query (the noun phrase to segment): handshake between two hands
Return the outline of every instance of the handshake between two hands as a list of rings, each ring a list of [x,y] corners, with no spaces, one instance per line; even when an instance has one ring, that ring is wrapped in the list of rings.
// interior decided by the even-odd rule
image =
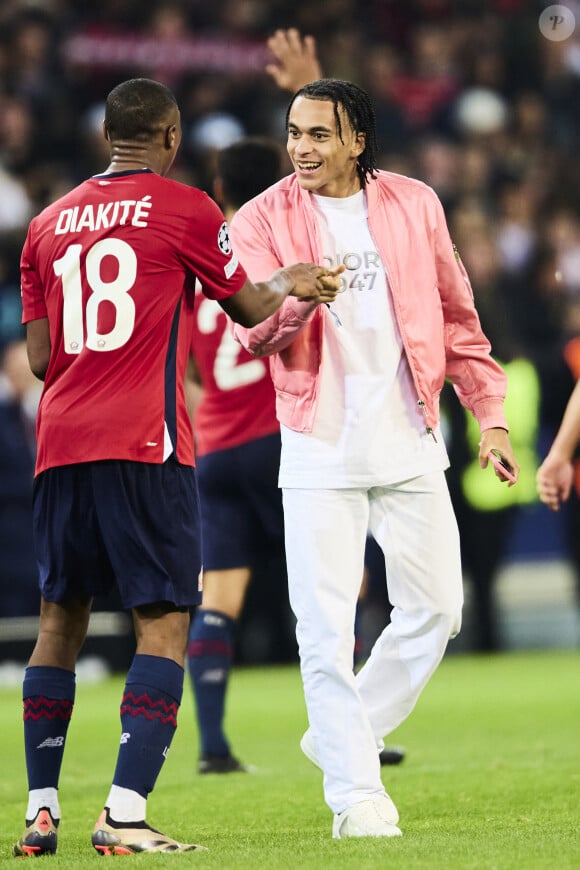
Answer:
[[[345,271],[345,265],[341,265],[331,269],[311,263],[307,264],[299,263],[283,269],[292,280],[294,285],[289,294],[305,301],[313,301],[319,304],[332,303],[341,287],[341,273]]]

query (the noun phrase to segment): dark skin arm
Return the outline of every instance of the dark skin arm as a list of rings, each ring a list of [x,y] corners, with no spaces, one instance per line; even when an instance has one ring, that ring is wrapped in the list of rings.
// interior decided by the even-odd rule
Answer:
[[[338,274],[343,270],[342,266],[334,270],[328,270],[313,264],[298,264],[276,271],[269,281],[255,284],[247,280],[241,290],[233,296],[221,301],[222,308],[236,321],[247,327],[253,326],[277,311],[284,298],[288,295],[293,295],[306,301],[332,302],[340,285]],[[44,380],[49,363],[51,348],[50,334],[48,318],[41,318],[27,322],[26,328],[27,354],[31,370],[38,379]]]
[[[276,312],[286,296],[291,295],[306,301],[319,303],[329,303],[333,301],[340,286],[339,274],[344,270],[344,265],[331,270],[312,264],[296,264],[276,271],[267,282],[259,282],[254,284],[248,279],[239,292],[219,302],[224,311],[236,322],[245,327],[251,327],[262,321]]]
[[[239,292],[228,298],[220,301],[220,305],[233,320],[246,327],[252,327],[276,312],[287,295],[293,295],[305,301],[314,301],[318,303],[333,302],[340,285],[339,275],[344,269],[344,265],[333,270],[328,270],[313,264],[294,264],[296,265],[277,270],[268,281],[254,284],[248,279]],[[27,322],[26,337],[28,359],[31,370],[36,377],[44,381],[49,363],[51,350],[50,332],[48,318],[41,318]]]
[[[31,370],[36,377],[44,381],[50,358],[51,346],[48,318],[41,318],[27,323],[26,328],[27,356]]]

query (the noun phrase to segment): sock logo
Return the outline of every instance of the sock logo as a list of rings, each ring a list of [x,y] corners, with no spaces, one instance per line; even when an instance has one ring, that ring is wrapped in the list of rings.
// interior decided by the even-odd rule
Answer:
[[[132,735],[128,732],[123,732],[120,739],[120,744],[122,745],[128,743],[129,740],[131,736]]]
[[[201,675],[200,682],[204,684],[220,684],[225,682],[226,678],[226,670],[222,668],[206,669]]]
[[[203,616],[203,624],[208,625],[219,627],[225,627],[226,623],[225,619],[217,614],[213,613],[205,612]]]
[[[37,746],[36,749],[49,748],[56,748],[64,746],[64,736],[62,735],[60,736],[52,737],[48,737]]]
[[[164,750],[163,750],[162,754],[164,758],[167,758],[169,753],[169,746],[165,746]]]

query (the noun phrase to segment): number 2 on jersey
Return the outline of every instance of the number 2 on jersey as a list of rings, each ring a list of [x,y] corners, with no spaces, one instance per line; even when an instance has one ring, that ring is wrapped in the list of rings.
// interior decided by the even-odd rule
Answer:
[[[255,359],[239,363],[239,357],[241,348],[226,326],[223,332],[215,359],[213,371],[216,384],[220,390],[226,391],[257,382],[266,375],[266,365],[261,359]],[[218,317],[224,312],[216,301],[205,298],[200,302],[198,317],[198,327],[201,332],[207,334],[215,331],[218,326]]]
[[[115,237],[97,241],[87,252],[85,263],[85,279],[91,292],[84,313],[83,308],[81,257],[82,245],[76,244],[70,245],[61,258],[53,263],[54,274],[62,279],[63,303],[63,332],[65,353],[79,354],[84,345],[91,350],[102,352],[118,349],[130,339],[135,323],[135,303],[129,292],[135,283],[137,272],[137,258],[133,248],[127,243]],[[115,324],[108,333],[100,333],[98,329],[99,305],[105,301],[113,305],[115,310]],[[102,260],[109,255],[116,259],[118,268],[117,277],[110,281],[103,281],[101,274]],[[86,341],[85,336],[85,326],[83,318],[86,322]]]

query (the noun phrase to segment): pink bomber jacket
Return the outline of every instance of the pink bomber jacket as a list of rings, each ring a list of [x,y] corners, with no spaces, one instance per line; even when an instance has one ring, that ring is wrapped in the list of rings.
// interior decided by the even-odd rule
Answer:
[[[397,321],[428,431],[439,423],[439,397],[446,377],[451,381],[462,404],[473,413],[482,430],[495,427],[509,429],[502,408],[506,390],[506,374],[490,355],[491,347],[480,326],[469,279],[450,238],[441,204],[434,191],[422,182],[382,170],[366,186],[370,231],[386,269]],[[327,307],[288,296],[276,314],[249,330],[235,323],[234,335],[253,356],[270,356],[270,368],[276,392],[276,408],[279,421],[293,430],[311,432],[317,409],[320,372],[325,360],[322,336],[322,318],[333,316]],[[309,194],[301,189],[292,173],[243,206],[234,217],[230,227],[234,249],[252,281],[266,280],[277,268],[297,262],[324,263],[321,236]]]

